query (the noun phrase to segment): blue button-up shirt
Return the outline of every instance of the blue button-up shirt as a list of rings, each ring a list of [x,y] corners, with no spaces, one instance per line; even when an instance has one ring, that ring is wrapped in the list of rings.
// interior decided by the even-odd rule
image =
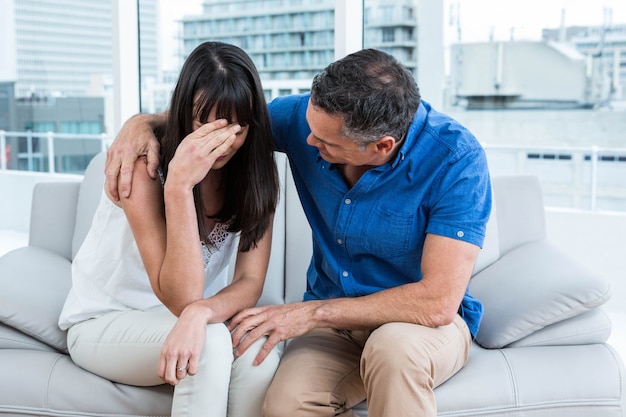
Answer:
[[[363,174],[354,186],[348,188],[336,166],[322,159],[317,148],[305,143],[310,130],[305,118],[309,95],[280,97],[272,101],[269,107],[277,150],[287,153],[298,194],[313,232],[313,255],[307,274],[307,289],[304,300],[360,296],[421,280],[422,275],[420,264],[426,233],[432,233],[482,246],[491,206],[490,180],[484,151],[472,134],[453,119],[435,111],[426,103],[422,102],[405,139],[395,158],[384,165],[370,169]],[[482,315],[482,304],[468,293],[459,309],[474,337]]]

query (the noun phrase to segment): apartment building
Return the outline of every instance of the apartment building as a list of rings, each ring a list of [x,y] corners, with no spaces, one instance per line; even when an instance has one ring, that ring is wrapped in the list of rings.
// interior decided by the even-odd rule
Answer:
[[[182,22],[183,55],[188,55],[198,43],[209,40],[223,41],[240,46],[249,53],[256,65],[263,80],[309,80],[334,59],[335,0],[206,0],[203,4],[203,11],[201,15],[185,17]],[[364,15],[364,45],[384,50],[394,55],[415,73],[417,66],[417,0],[365,0]]]

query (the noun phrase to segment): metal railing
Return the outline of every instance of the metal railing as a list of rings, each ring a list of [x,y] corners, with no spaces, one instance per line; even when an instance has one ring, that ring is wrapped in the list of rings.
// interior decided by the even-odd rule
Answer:
[[[0,170],[15,169],[29,171],[35,171],[53,173],[57,173],[57,158],[61,155],[70,156],[83,155],[92,156],[100,151],[105,150],[112,139],[110,135],[102,134],[70,134],[47,132],[19,131],[8,131],[0,130]],[[86,149],[82,149],[82,155],[80,147],[70,144],[61,149],[56,149],[55,144],[59,140],[78,141],[94,141],[93,145]],[[10,167],[9,162],[14,158],[18,160],[14,167]],[[39,167],[35,166],[37,161],[41,163]],[[19,162],[25,162],[20,169]],[[86,165],[81,168],[83,172]]]
[[[591,146],[547,146],[499,145],[483,144],[493,175],[514,174],[530,174],[537,175],[542,185],[545,196],[550,197],[567,194],[578,202],[571,207],[594,210],[608,208],[598,206],[599,201],[611,200],[614,207],[607,210],[626,211],[626,148]]]
[[[614,148],[595,146],[549,146],[503,145],[483,143],[488,159],[492,175],[523,174],[532,174],[538,176],[542,185],[547,205],[593,210],[607,209],[607,200],[612,206],[607,210],[626,211],[626,148]],[[57,168],[57,160],[63,156],[84,156],[80,163],[85,166],[76,167],[70,172],[82,174],[92,156],[108,147],[113,138],[108,135],[41,133],[26,131],[18,132],[0,131],[0,171],[10,169],[56,173],[60,172]],[[64,147],[54,146],[59,140],[70,140]],[[17,158],[20,164],[13,163],[9,167],[8,160],[11,156]],[[20,149],[7,152],[7,146],[12,143]],[[90,146],[78,145],[79,141],[94,142]]]

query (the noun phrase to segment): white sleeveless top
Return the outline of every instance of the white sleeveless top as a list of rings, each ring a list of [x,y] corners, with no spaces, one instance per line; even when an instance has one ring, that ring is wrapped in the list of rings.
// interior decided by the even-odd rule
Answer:
[[[90,228],[72,263],[72,286],[67,297],[58,322],[60,328],[64,331],[74,324],[109,312],[134,309],[144,311],[166,308],[156,296],[153,291],[136,243],[123,209],[114,204],[103,192]],[[208,237],[214,243],[214,247],[208,247],[202,243],[205,271],[205,298],[215,294],[227,285],[227,266],[236,245],[237,234],[228,232],[224,224],[218,223]]]

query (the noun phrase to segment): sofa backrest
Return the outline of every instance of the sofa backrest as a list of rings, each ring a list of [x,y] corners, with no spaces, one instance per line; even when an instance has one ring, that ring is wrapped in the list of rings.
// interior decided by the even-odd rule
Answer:
[[[499,259],[500,255],[500,243],[498,225],[497,204],[494,197],[492,200],[492,207],[490,217],[487,223],[484,242],[476,260],[473,271],[472,276],[476,274]]]
[[[485,241],[476,261],[473,276],[495,262],[503,255],[512,249],[532,241],[545,239],[544,211],[541,190],[537,177],[528,175],[510,176],[496,177],[492,179],[493,191],[493,203],[492,212],[487,225]],[[293,180],[288,170],[285,187],[286,217],[285,258],[285,302],[300,302],[306,287],[306,273],[312,253],[312,244],[311,231],[301,206]]]
[[[285,243],[286,231],[286,223],[285,184],[288,172],[287,169],[287,159],[285,155],[281,153],[275,153],[276,160],[280,183],[280,198],[275,212],[272,238],[271,255],[263,291],[260,299],[258,305],[280,304],[285,302],[285,267],[286,247]],[[234,264],[234,257],[231,263],[231,277]]]
[[[288,303],[302,301],[304,293],[306,289],[306,272],[309,265],[312,253],[312,238],[310,226],[302,208],[293,179],[289,169],[285,187],[285,194],[286,210],[285,215],[287,224],[285,242],[285,301]]]
[[[90,162],[87,167],[79,189],[76,207],[76,216],[73,239],[72,240],[72,259],[73,259],[82,243],[91,225],[92,219],[101,197],[105,178],[104,171],[106,156],[106,152],[99,152]]]
[[[29,245],[47,250],[62,256],[68,260],[72,260],[72,243],[74,231],[76,211],[76,203],[80,185],[79,181],[70,181],[66,182],[42,182],[35,184],[32,194],[29,235]]]
[[[284,187],[287,170],[286,158],[284,154],[275,153],[281,188],[281,196],[277,208],[274,220],[271,257],[264,289],[259,305],[284,303],[284,284],[285,280],[284,271],[285,247],[285,212]],[[78,191],[76,206],[75,225],[73,230],[71,259],[73,259],[81,245],[90,227],[95,211],[102,196],[105,176],[104,169],[106,158],[106,152],[101,152],[91,160],[86,170]],[[232,276],[235,260],[233,255],[228,273]]]
[[[545,239],[546,235],[545,228],[545,213],[541,187],[538,178],[532,175],[511,175],[509,176],[499,176],[492,179],[494,200],[497,206],[498,232],[500,256],[526,243]]]
[[[312,253],[312,240],[310,227],[302,209],[289,167],[289,162],[283,153],[275,153],[280,180],[280,198],[274,219],[272,247],[271,257],[264,289],[259,305],[301,301],[306,288],[306,273]],[[541,189],[537,177],[528,175],[492,177],[493,193],[493,209],[487,228],[485,242],[478,256],[473,275],[489,266],[510,250],[529,242],[545,239],[545,219]],[[72,259],[80,246],[90,226],[92,218],[102,193],[106,153],[102,152],[95,157],[88,166],[78,192],[78,201],[76,209],[76,221],[72,243]],[[234,255],[228,272],[232,275],[235,260]]]

